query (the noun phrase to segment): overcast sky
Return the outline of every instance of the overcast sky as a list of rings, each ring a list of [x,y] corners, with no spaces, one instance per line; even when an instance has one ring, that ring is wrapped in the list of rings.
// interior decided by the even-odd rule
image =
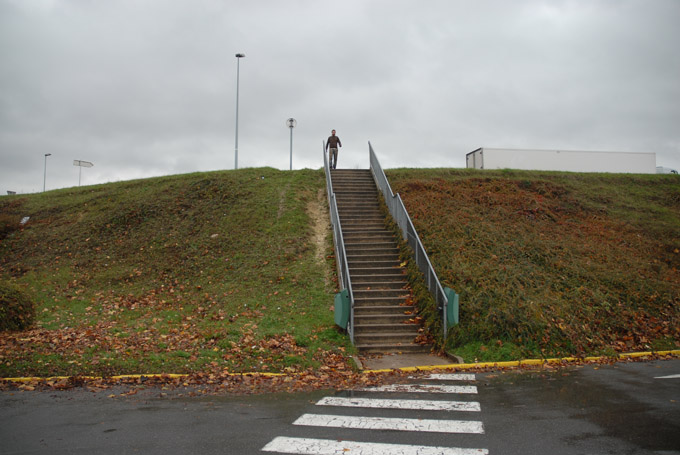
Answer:
[[[680,0],[487,1],[423,0],[278,1],[186,0],[0,0],[0,192],[11,190],[23,193],[42,191],[46,152],[46,189],[78,186],[79,168],[72,165],[74,159],[94,162],[94,168],[82,169],[82,185],[154,176],[234,168],[237,53],[247,54],[240,62],[238,168],[266,166],[289,169],[290,132],[285,121],[292,116],[299,122],[293,132],[293,169],[322,167],[322,143],[334,127],[343,144],[338,167],[368,168],[368,140],[385,167],[465,167],[465,154],[479,147],[655,152],[658,165],[680,168]]]

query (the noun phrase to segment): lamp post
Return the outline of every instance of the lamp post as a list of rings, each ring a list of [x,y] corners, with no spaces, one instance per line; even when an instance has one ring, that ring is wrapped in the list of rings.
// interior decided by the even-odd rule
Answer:
[[[293,141],[293,128],[296,126],[297,122],[294,118],[290,118],[286,121],[286,125],[290,128],[290,170],[292,170],[292,161]]]
[[[50,154],[52,153],[48,153],[44,154],[44,175],[43,188],[43,192],[45,192],[46,188],[46,167],[47,157],[52,155]]]
[[[239,83],[240,63],[240,59],[245,57],[245,54],[241,53],[234,54],[237,59],[237,77],[236,100],[236,115],[235,138],[235,169],[238,169],[238,125],[239,103]]]

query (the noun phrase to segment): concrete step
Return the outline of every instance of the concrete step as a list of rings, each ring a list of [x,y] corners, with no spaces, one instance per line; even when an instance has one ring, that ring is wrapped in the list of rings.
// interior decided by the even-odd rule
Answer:
[[[378,204],[374,202],[370,202],[362,200],[356,201],[343,201],[337,200],[338,210],[342,212],[349,210],[357,210],[372,211],[376,213],[382,213],[381,208]]]
[[[376,284],[382,282],[388,282],[401,281],[397,279],[401,277],[404,282],[407,281],[407,275],[404,269],[400,267],[397,262],[390,262],[387,264],[396,264],[391,266],[380,266],[366,262],[348,263],[353,284],[355,282],[354,277],[357,277],[356,283],[359,284],[364,285],[364,283],[372,283]]]
[[[355,247],[359,251],[363,251],[374,250],[379,248],[388,249],[393,248],[397,248],[397,243],[394,238],[390,241],[384,240],[372,242],[371,245],[366,245],[365,243],[357,242],[345,242],[346,249]],[[349,250],[347,254],[351,254]],[[343,233],[343,240],[344,238],[344,231]]]
[[[368,290],[364,289],[353,289],[353,293],[355,300],[371,299],[378,298],[390,297],[397,298],[408,298],[410,295],[410,290],[406,289],[372,289]]]
[[[385,343],[381,344],[375,343],[354,343],[359,351],[366,354],[373,353],[392,353],[396,352],[405,353],[429,353],[431,350],[431,346],[418,344],[412,342],[410,343],[399,343],[401,344]]]
[[[355,318],[358,316],[383,315],[388,315],[413,318],[416,315],[414,306],[410,305],[406,306],[387,306],[374,305],[368,306],[355,307]]]
[[[397,246],[396,242],[382,242],[379,244],[366,245],[362,244],[350,244],[350,246],[356,246],[356,249],[352,251],[347,251],[348,256],[352,255],[391,254],[399,254],[399,249]]]
[[[343,232],[343,237],[349,237],[351,238],[356,237],[360,238],[365,237],[381,237],[387,240],[392,240],[396,241],[395,237],[393,233],[384,229],[380,230],[376,229],[372,230],[367,230],[361,231],[357,229],[345,229]]]
[[[374,249],[370,250],[366,249],[362,249],[361,251],[354,251],[350,253],[348,251],[347,255],[348,259],[353,259],[358,261],[367,260],[391,260],[401,265],[400,259],[400,255],[393,249]]]
[[[371,243],[354,243],[356,242],[348,243],[345,239],[345,245],[347,257],[356,259],[361,263],[360,259],[365,258],[369,258],[373,255],[377,258],[384,254],[389,254],[390,256],[394,256],[393,249],[396,249],[396,244],[393,244],[392,248],[386,248],[381,250],[371,249],[370,248]],[[399,267],[401,263],[398,258],[392,262],[394,264],[385,268]],[[357,267],[362,268],[360,264]],[[379,260],[387,260],[385,258]]]
[[[352,228],[369,225],[373,226],[378,225],[384,226],[385,217],[380,216],[375,216],[360,218],[362,217],[350,216],[344,216],[341,214],[339,214],[341,228],[342,227],[344,231],[347,228]]]
[[[395,262],[399,262],[400,260],[399,254],[395,252],[374,252],[376,253],[360,254],[347,254],[347,259],[350,261],[358,261],[356,262],[368,261],[369,262],[377,260],[384,261],[389,260]]]
[[[347,218],[353,215],[363,221],[367,219],[374,218],[378,218],[382,221],[382,225],[385,226],[385,222],[386,216],[379,210],[366,210],[351,208],[339,208],[338,213],[341,218]]]
[[[382,212],[380,206],[376,207],[374,204],[376,201],[374,194],[369,197],[368,196],[359,198],[360,197],[338,197],[336,194],[336,202],[339,211],[355,208],[370,208]]]
[[[358,256],[369,257],[373,254],[377,256],[387,253],[391,253],[396,247],[396,243],[392,243],[390,247],[380,250],[374,249],[376,248],[371,248],[372,242],[357,242],[355,241],[349,242],[345,238],[345,247],[347,256],[350,257],[350,256],[354,257]],[[401,263],[396,259],[394,266],[399,266]]]
[[[376,224],[377,225],[368,226],[365,228],[356,225],[346,226],[348,227],[343,226],[343,234],[348,235],[354,234],[369,233],[373,233],[384,232],[385,230],[384,226],[380,226]]]
[[[373,191],[377,188],[375,184],[372,179],[362,179],[342,179],[333,181],[333,189],[335,192],[340,191],[351,191],[360,189],[362,190]]]
[[[354,305],[355,303],[355,312],[358,307],[386,306],[399,306],[408,307],[412,306],[410,300],[406,297],[365,297],[357,298],[355,295]]]
[[[394,260],[382,261],[378,260],[372,261],[357,261],[349,260],[348,263],[351,272],[352,269],[356,267],[367,268],[369,267],[374,268],[395,268],[399,269],[399,262]]]
[[[357,186],[357,183],[345,186],[336,186],[333,190],[337,199],[348,200],[353,198],[358,199],[375,202],[378,202],[377,189],[375,186],[371,187],[365,187]]]
[[[361,225],[354,223],[347,224],[347,225],[343,224],[341,219],[340,224],[342,228],[342,233],[345,234],[355,232],[359,232],[363,231]],[[365,227],[369,232],[384,229],[384,226],[379,224],[377,222],[369,224]]]
[[[338,214],[341,220],[346,219],[357,219],[362,223],[366,223],[372,221],[378,221],[382,223],[382,226],[385,226],[385,215],[380,212],[369,213],[371,212],[362,212],[350,210],[339,210]]]
[[[404,336],[411,336],[410,341],[417,336],[421,327],[418,323],[409,323],[409,318],[404,318],[391,323],[359,323],[355,314],[355,334],[378,337],[379,336],[385,338],[385,341],[399,339]]]
[[[385,220],[385,215],[379,207],[375,207],[367,206],[362,204],[351,202],[346,203],[338,204],[338,213],[342,215],[347,214],[356,213],[362,215],[360,216],[373,215],[373,216],[380,215]]]
[[[388,325],[401,324],[405,324],[415,317],[415,315],[406,315],[403,313],[364,313],[358,314],[355,312],[354,318],[355,326],[370,324]]]
[[[331,179],[333,183],[349,180],[368,180],[373,181],[372,173],[368,170],[340,170],[336,169],[331,171]]]
[[[403,276],[399,279],[401,277],[391,276],[377,279],[368,279],[364,277],[360,277],[363,279],[356,279],[356,277],[352,277],[352,283],[353,289],[360,290],[369,288],[372,289],[405,289],[407,285],[407,280]]]
[[[377,232],[362,233],[348,232],[347,233],[343,232],[343,238],[346,244],[350,244],[359,243],[363,244],[365,243],[386,242],[392,241],[396,244],[394,237],[391,233]]]
[[[385,268],[361,267],[360,266],[350,268],[350,277],[357,275],[400,275],[406,277],[406,273],[403,269],[399,267]]]
[[[406,288],[407,284],[406,280],[396,281],[398,280],[390,281],[380,281],[382,282],[370,281],[358,282],[353,280],[352,285],[353,291],[376,290],[382,289],[383,290],[400,290],[410,292],[407,287]]]
[[[379,210],[371,209],[351,208],[353,209],[340,209],[338,213],[341,220],[348,218],[355,218],[363,220],[370,219],[383,220],[383,227],[385,227],[384,221],[386,217]]]
[[[404,329],[394,325],[390,328],[386,327],[377,332],[367,331],[365,327],[355,325],[354,330],[354,339],[356,344],[394,344],[398,343],[407,344],[411,344],[418,334],[419,326],[414,324],[401,324],[406,328]],[[409,327],[410,325],[414,327]]]
[[[375,191],[370,193],[364,194],[359,197],[346,197],[343,195],[338,195],[336,192],[336,202],[338,206],[339,210],[350,208],[354,208],[361,207],[374,209],[379,210],[381,208],[375,196]]]

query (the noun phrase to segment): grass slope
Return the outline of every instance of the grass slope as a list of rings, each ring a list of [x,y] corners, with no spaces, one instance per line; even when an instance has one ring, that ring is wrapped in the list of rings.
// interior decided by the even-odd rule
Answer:
[[[182,175],[52,191],[42,194],[1,198],[0,208],[4,220],[31,216],[29,223],[0,241],[0,277],[21,287],[38,302],[36,327],[29,331],[0,333],[0,377],[25,375],[187,372],[218,368],[234,371],[296,371],[344,360],[343,350],[349,347],[347,339],[335,329],[330,308],[333,290],[332,240],[324,232],[316,242],[314,223],[327,227],[328,219],[313,220],[309,207],[327,215],[322,171],[281,172],[270,168]]]
[[[680,347],[680,180],[676,176],[644,175],[549,173],[545,172],[399,169],[386,172],[394,191],[400,193],[442,282],[461,294],[461,324],[451,331],[447,347],[469,361],[541,356],[604,354],[622,351],[674,348]]]
[[[229,371],[299,371],[314,368],[331,373],[335,367],[345,368],[350,345],[334,326],[330,307],[336,284],[328,224],[322,171],[283,172],[267,168],[173,176],[0,198],[0,278],[19,287],[37,302],[37,323],[31,330],[0,333],[0,376]],[[443,283],[461,293],[461,324],[451,331],[446,346],[469,361],[570,354],[598,354],[632,350],[675,348],[680,340],[680,180],[675,176],[638,176],[437,169],[429,170],[388,170],[393,189],[400,192]],[[23,216],[32,217],[23,228],[16,227]]]

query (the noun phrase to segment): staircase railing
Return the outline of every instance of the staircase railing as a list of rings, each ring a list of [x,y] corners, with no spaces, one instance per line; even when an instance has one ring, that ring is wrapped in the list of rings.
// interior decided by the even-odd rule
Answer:
[[[425,250],[414,226],[399,194],[394,194],[370,142],[369,141],[370,168],[377,186],[382,193],[389,211],[394,220],[401,230],[403,237],[414,252],[415,261],[427,284],[428,289],[434,298],[441,313],[443,322],[443,335],[445,340],[450,323],[457,323],[457,296],[454,291],[448,288],[444,289],[441,284]],[[455,301],[455,311],[453,308],[454,302],[449,302],[449,298]],[[448,321],[450,315],[453,321]]]
[[[324,140],[322,153],[324,158],[324,168],[325,170],[327,191],[334,241],[334,245],[338,276],[338,281],[341,292],[335,296],[335,311],[336,323],[341,326],[345,325],[339,323],[339,318],[344,318],[341,314],[348,310],[350,315],[345,315],[347,322],[346,328],[352,342],[354,344],[354,301],[349,269],[338,209],[337,202],[333,188],[331,174],[327,156],[325,152],[325,142]]]

